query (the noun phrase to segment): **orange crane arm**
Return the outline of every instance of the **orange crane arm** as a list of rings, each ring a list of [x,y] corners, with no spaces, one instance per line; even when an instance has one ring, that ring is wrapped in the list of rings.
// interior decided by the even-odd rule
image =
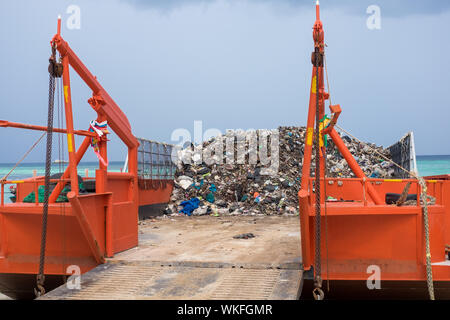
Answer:
[[[47,131],[47,127],[46,126],[42,126],[26,124],[7,121],[5,120],[0,120],[0,127],[10,127],[26,129],[40,131]],[[79,135],[89,137],[94,137],[98,136],[94,133],[86,130],[74,130],[73,133]],[[53,128],[53,132],[63,133],[67,133],[66,129],[57,128]]]
[[[137,149],[139,145],[138,141],[132,133],[131,126],[126,116],[106,91],[100,84],[97,79],[82,62],[68,44],[61,36],[61,20],[59,17],[57,32],[52,39],[50,45],[60,53],[62,62],[62,73],[64,92],[64,100],[66,120],[66,130],[68,146],[69,161],[69,165],[64,174],[64,178],[70,177],[71,183],[71,190],[78,196],[78,187],[77,166],[84,154],[89,144],[89,140],[85,139],[77,152],[73,135],[77,133],[73,127],[73,120],[69,66],[71,66],[92,91],[92,97],[87,101],[97,113],[97,121],[103,121],[107,120],[110,127],[125,144],[128,148],[128,170],[134,177],[134,182],[137,182]],[[96,190],[100,193],[105,191],[107,180],[106,176],[107,166],[107,140],[104,135],[99,142],[99,151],[102,158],[106,160],[100,162],[100,168],[96,178]],[[59,182],[53,191],[50,197],[49,201],[54,202],[63,188],[63,182]],[[137,199],[137,191],[134,189],[134,195]]]
[[[325,114],[324,110],[325,102],[329,97],[329,93],[325,92],[324,87],[324,46],[325,48],[323,24],[320,19],[320,8],[318,0],[316,6],[316,20],[313,27],[314,51],[312,55],[312,60],[313,68],[311,85],[309,106],[306,131],[302,172],[301,187],[302,192],[298,196],[305,198],[309,193],[308,189],[309,185],[313,140],[316,109],[319,108],[319,116],[322,120]],[[333,105],[329,107],[334,115],[328,127],[323,130],[322,134],[329,134],[337,147],[349,165],[354,174],[359,178],[363,178],[366,176],[338,134],[334,129],[334,127],[341,112],[340,105]],[[368,188],[369,194],[375,204],[380,204],[384,203],[374,188],[369,183]],[[323,152],[320,157],[320,172],[324,172],[324,156]],[[317,105],[317,94],[319,103]],[[316,78],[318,74],[318,82]]]
[[[126,116],[106,91],[100,84],[96,78],[81,61],[60,34],[56,34],[52,40],[62,57],[68,57],[68,61],[70,65],[90,88],[93,92],[93,96],[89,101],[91,105],[96,110],[100,117],[105,117],[110,127],[128,147],[138,147],[138,141],[132,133],[130,124]]]

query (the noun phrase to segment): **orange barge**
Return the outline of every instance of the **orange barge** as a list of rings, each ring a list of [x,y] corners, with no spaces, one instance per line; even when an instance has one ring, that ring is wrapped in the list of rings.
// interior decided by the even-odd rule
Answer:
[[[351,291],[358,292],[355,297],[383,297],[383,293],[399,287],[406,289],[406,295],[397,294],[397,298],[416,296],[420,298],[442,298],[450,298],[450,262],[447,256],[450,242],[450,175],[438,176],[422,179],[412,175],[416,179],[375,179],[367,178],[334,128],[341,112],[340,105],[329,105],[333,116],[323,130],[321,125],[325,116],[325,101],[329,99],[329,93],[325,91],[324,78],[324,65],[325,55],[324,34],[318,1],[316,7],[316,21],[313,28],[314,50],[312,57],[313,67],[306,139],[303,165],[301,189],[298,194],[300,209],[302,254],[304,274],[303,297],[320,299],[348,295]],[[329,135],[356,176],[352,179],[326,178],[326,148],[322,140],[325,134]],[[387,201],[392,194],[411,196],[416,202],[401,205]],[[312,156],[315,149],[315,177],[310,177]],[[330,292],[324,289],[324,280],[330,280]]]
[[[36,177],[18,181],[1,180],[0,231],[0,292],[14,298],[33,298],[36,292],[36,280],[43,252],[45,258],[44,277],[40,284],[38,276],[38,295],[50,290],[64,283],[66,276],[76,272],[84,273],[104,262],[105,257],[111,257],[117,253],[136,246],[138,242],[138,217],[169,201],[173,186],[171,154],[171,146],[154,143],[137,138],[133,135],[129,121],[125,115],[96,79],[84,65],[61,36],[61,20],[58,19],[58,31],[51,41],[53,65],[59,74],[50,74],[55,78],[62,77],[61,95],[64,103],[65,129],[45,127],[1,121],[0,126],[46,131],[63,133],[67,138],[68,166],[60,177],[49,182],[55,184],[53,191],[49,191],[45,203],[24,203],[24,198],[34,190],[36,199],[40,188],[45,182],[44,177]],[[97,114],[97,123],[106,123],[127,147],[128,153],[128,170],[124,172],[108,172],[107,146],[106,129],[103,135],[94,130],[74,130],[73,123],[69,66],[71,66],[92,91],[94,95],[87,101]],[[95,178],[84,178],[84,183],[92,185],[90,192],[81,192],[77,166],[91,144],[96,144],[99,160],[99,167],[95,174]],[[15,203],[6,203],[4,189],[6,184],[17,184]],[[58,201],[61,191],[70,184],[66,202]],[[84,139],[76,150],[74,135],[81,135]],[[169,165],[171,172],[161,173],[161,164]],[[150,159],[153,153],[158,156],[158,163]],[[43,228],[43,212],[45,212],[46,228]],[[57,51],[60,56],[59,62],[55,61]],[[44,247],[40,241],[45,233]],[[156,175],[153,166],[158,166]]]

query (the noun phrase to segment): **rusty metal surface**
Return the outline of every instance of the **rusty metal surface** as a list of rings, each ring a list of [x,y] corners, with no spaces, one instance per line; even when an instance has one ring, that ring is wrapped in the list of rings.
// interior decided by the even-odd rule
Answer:
[[[300,292],[301,270],[273,269],[216,268],[210,267],[157,266],[153,264],[139,263],[115,263],[111,262],[100,266],[82,276],[80,289],[70,289],[64,285],[40,298],[42,300],[148,300],[152,299],[161,300],[176,300],[181,299],[208,300],[213,299],[226,300],[230,299],[247,300],[265,300],[298,299]]]

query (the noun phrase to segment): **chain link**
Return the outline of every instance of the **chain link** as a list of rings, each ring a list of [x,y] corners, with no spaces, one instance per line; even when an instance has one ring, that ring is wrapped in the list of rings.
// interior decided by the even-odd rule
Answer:
[[[48,105],[47,135],[46,148],[45,178],[44,185],[44,196],[42,222],[41,243],[40,247],[39,270],[37,277],[37,289],[34,290],[37,297],[45,294],[44,282],[45,282],[44,270],[47,228],[48,208],[48,201],[50,193],[49,186],[50,188],[51,163],[52,149],[53,127],[54,102],[55,92],[56,59],[56,49],[53,45],[52,50],[52,55],[49,60],[50,61],[49,70],[49,82]],[[36,202],[40,201],[37,193],[35,196]]]
[[[320,180],[320,131],[319,133],[320,125],[320,111],[319,105],[320,101],[319,72],[320,51],[317,47],[315,53],[316,83],[316,120],[314,145],[315,151],[315,193],[316,201],[315,224],[315,276],[313,296],[317,300],[323,300],[323,292],[321,289],[322,284],[321,273],[321,203]]]

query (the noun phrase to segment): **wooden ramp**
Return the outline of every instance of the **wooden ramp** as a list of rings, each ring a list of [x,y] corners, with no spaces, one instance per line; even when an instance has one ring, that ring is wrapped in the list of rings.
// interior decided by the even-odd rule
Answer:
[[[299,217],[206,217],[179,217],[141,221],[139,246],[116,255],[114,258],[81,276],[81,289],[70,289],[65,285],[48,293],[39,299],[106,299],[186,299],[207,300],[212,299],[265,300],[298,299],[300,295],[302,274],[301,270]],[[255,237],[247,239],[234,237],[251,232]]]

